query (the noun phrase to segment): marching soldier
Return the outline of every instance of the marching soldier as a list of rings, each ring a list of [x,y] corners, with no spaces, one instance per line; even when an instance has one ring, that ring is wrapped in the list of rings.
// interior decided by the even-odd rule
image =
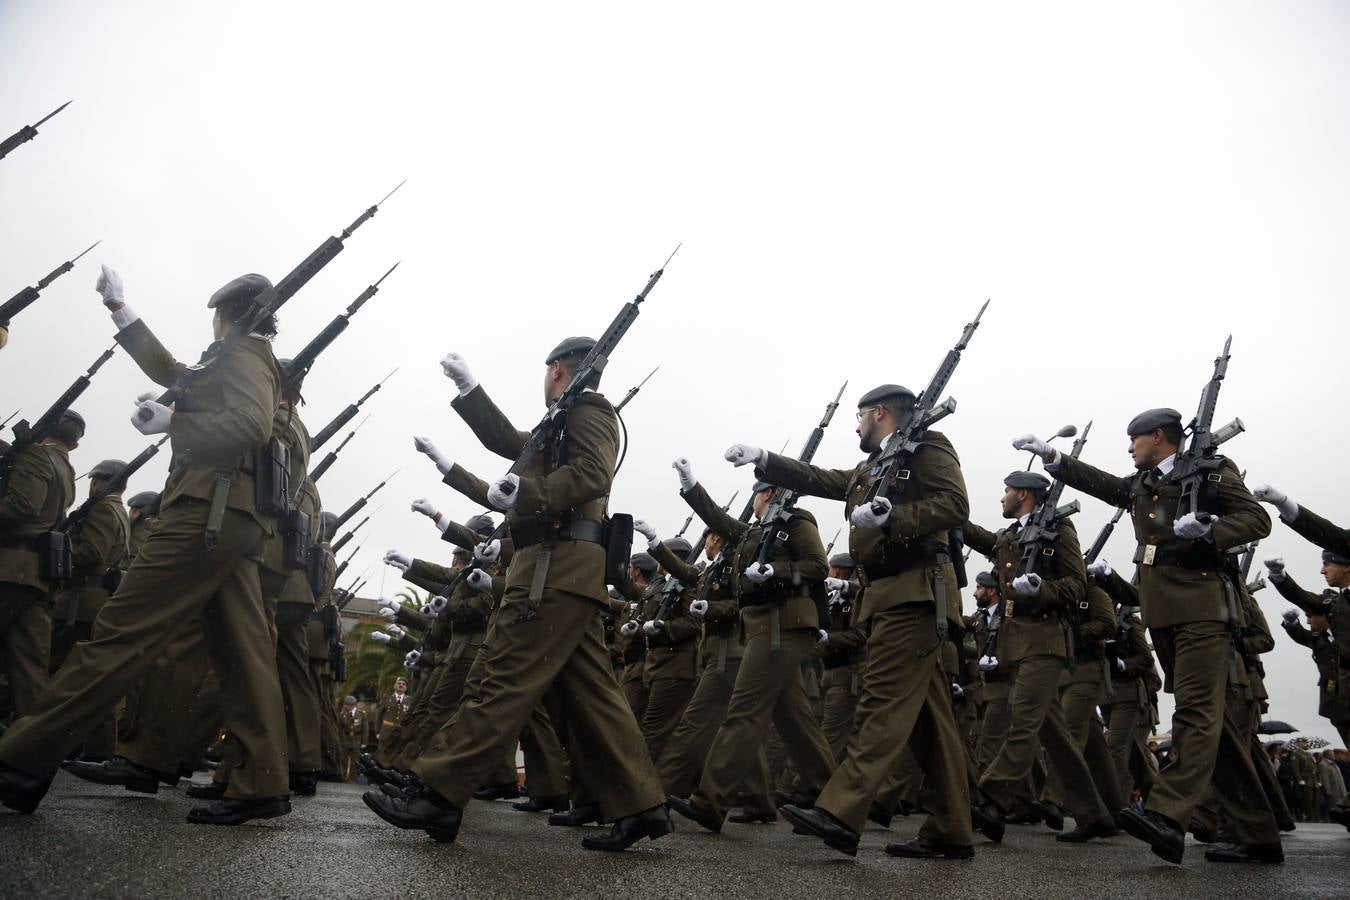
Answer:
[[[133,423],[143,434],[169,433],[174,453],[157,530],[146,540],[117,592],[105,603],[95,622],[96,639],[78,645],[49,686],[39,710],[15,723],[0,739],[0,802],[30,814],[40,802],[63,758],[155,661],[175,635],[175,625],[204,617],[206,643],[223,687],[228,727],[247,751],[224,799],[189,813],[190,823],[229,824],[288,813],[284,715],[275,661],[273,625],[264,605],[255,558],[265,536],[275,531],[275,518],[256,509],[252,463],[269,437],[280,394],[281,373],[269,341],[276,323],[269,319],[232,345],[219,361],[201,372],[172,408],[147,399],[140,402]],[[172,386],[183,369],[124,301],[121,279],[106,267],[97,285],[119,328],[117,339],[153,381]],[[210,298],[216,336],[222,337],[253,309],[253,298],[271,286],[261,275],[245,275],[229,283]]]
[[[1231,824],[1235,846],[1210,849],[1204,858],[1217,862],[1282,862],[1283,855],[1275,819],[1266,801],[1241,728],[1229,671],[1233,653],[1231,629],[1238,624],[1237,591],[1226,572],[1224,552],[1268,535],[1271,520],[1248,491],[1231,460],[1222,459],[1222,468],[1208,478],[1207,508],[1180,514],[1181,485],[1170,476],[1179,454],[1184,433],[1180,414],[1174,409],[1152,409],[1138,415],[1127,427],[1135,473],[1122,479],[1058,452],[1032,434],[1013,441],[1016,449],[1036,452],[1055,476],[1114,507],[1130,509],[1139,546],[1139,589],[1142,613],[1177,700],[1172,731],[1175,746],[1184,749],[1158,777],[1143,814],[1127,808],[1117,817],[1124,830],[1149,844],[1156,855],[1176,864],[1183,858],[1185,829],[1210,783],[1229,796],[1248,798]]]
[[[1016,470],[1005,478],[1001,503],[1003,515],[1014,523],[996,533],[969,522],[962,527],[966,545],[995,560],[995,571],[1003,601],[1003,621],[992,656],[1012,667],[1011,720],[1008,735],[978,783],[985,802],[974,810],[976,822],[990,837],[996,835],[1005,815],[1016,805],[1018,789],[1025,785],[1042,745],[1061,782],[1077,827],[1056,837],[1061,842],[1079,843],[1117,833],[1110,811],[1101,799],[1080,748],[1068,726],[1060,700],[1059,683],[1066,664],[1065,617],[1070,603],[1076,608],[1086,597],[1086,576],[1075,528],[1069,518],[1058,521],[1054,554],[1038,556],[1038,572],[1016,575],[1022,552],[1018,535],[1044,501],[1052,483],[1044,475]],[[1057,810],[1040,801],[1031,804],[1055,831],[1063,824]]]
[[[858,436],[867,458],[851,469],[827,470],[739,444],[727,453],[735,464],[756,463],[756,476],[809,495],[844,501],[850,525],[849,550],[865,590],[857,617],[871,621],[855,725],[845,756],[809,811],[789,804],[780,810],[797,827],[824,840],[829,846],[853,855],[875,793],[895,770],[905,747],[912,747],[929,782],[933,812],[914,840],[887,845],[888,854],[916,858],[970,858],[973,854],[966,757],[953,714],[949,679],[941,662],[947,626],[960,627],[960,599],[947,534],[967,519],[968,502],[956,452],[946,437],[932,430],[923,433],[898,497],[878,497],[875,503],[862,502],[879,476],[873,462],[917,397],[899,385],[884,385],[864,394],[858,401]]]
[[[645,754],[633,754],[642,734],[612,675],[599,612],[608,606],[602,522],[618,456],[618,421],[612,407],[591,382],[557,427],[560,433],[550,452],[533,456],[522,475],[511,474],[495,481],[487,495],[495,507],[507,513],[515,549],[507,574],[507,586],[496,622],[478,660],[485,674],[413,768],[423,785],[400,800],[372,790],[363,799],[379,816],[397,827],[426,830],[437,841],[453,841],[460,827],[463,807],[522,729],[538,701],[556,680],[568,729],[587,738],[583,747],[572,743],[570,758],[613,826],[610,835],[584,838],[587,849],[622,850],[643,837],[658,838],[672,829],[654,769]],[[514,461],[529,435],[516,429],[488,397],[459,355],[449,354],[441,364],[460,392],[452,404],[488,449]],[[596,342],[574,337],[563,342],[545,359],[544,403],[552,404],[571,384],[578,366]]]
[[[367,727],[365,711],[358,707],[356,696],[349,695],[344,698],[343,708],[339,714],[339,719],[346,752],[339,775],[343,781],[351,781],[357,773],[356,761],[362,753],[362,741]]]
[[[619,680],[622,691],[636,719],[641,723],[645,715],[648,700],[647,691],[649,681],[644,677],[647,646],[646,635],[641,632],[641,627],[656,589],[657,562],[649,553],[639,552],[631,555],[626,582],[618,586],[620,593],[629,601],[628,614],[618,626],[616,646],[622,655],[624,666]]]
[[[0,494],[0,665],[0,671],[8,677],[15,717],[32,714],[39,691],[47,684],[50,664],[52,626],[49,599],[55,585],[43,567],[39,545],[43,537],[60,523],[75,498],[74,473],[69,461],[69,453],[78,446],[85,433],[84,419],[71,409],[62,414],[52,437],[22,448]]]

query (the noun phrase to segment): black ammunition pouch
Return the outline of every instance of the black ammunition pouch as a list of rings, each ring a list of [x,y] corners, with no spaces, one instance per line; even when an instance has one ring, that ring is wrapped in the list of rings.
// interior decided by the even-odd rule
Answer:
[[[605,548],[605,583],[615,585],[626,582],[633,537],[633,518],[630,514],[618,513],[604,519],[602,523],[602,544]]]
[[[72,551],[71,542],[68,533],[57,531],[49,531],[35,538],[32,545],[39,555],[39,576],[46,581],[60,583],[68,582],[73,574]]]
[[[330,643],[329,661],[334,673],[334,681],[343,683],[347,677],[347,668],[345,656],[345,643],[338,641]]]
[[[279,438],[274,436],[262,447],[257,450],[254,467],[254,502],[256,511],[261,515],[279,518],[286,516],[290,510],[289,451]]]
[[[117,591],[124,578],[124,573],[120,568],[108,568],[101,576],[99,585],[111,595]]]
[[[964,541],[963,532],[959,527],[948,531],[949,555],[956,573],[958,587],[963,590],[968,586],[968,578],[965,563]]]
[[[312,547],[308,554],[305,565],[305,576],[312,593],[317,597],[322,597],[328,588],[335,570],[335,562],[332,552],[324,545]]]
[[[283,547],[283,565],[288,569],[294,571],[306,570],[311,550],[311,516],[297,508],[286,513],[282,521]]]

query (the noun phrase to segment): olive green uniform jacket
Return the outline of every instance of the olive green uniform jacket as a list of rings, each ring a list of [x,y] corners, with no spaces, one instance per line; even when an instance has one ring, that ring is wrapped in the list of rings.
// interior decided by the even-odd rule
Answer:
[[[74,475],[66,448],[53,440],[22,448],[10,474],[5,492],[0,498],[0,582],[38,589],[45,592],[51,588],[39,575],[39,553],[23,545],[52,530],[64,517],[75,496]]]
[[[110,594],[104,584],[109,570],[125,566],[130,535],[129,518],[120,494],[110,494],[93,506],[86,517],[72,528],[70,534],[72,553],[72,578],[57,596],[53,619],[71,622],[93,622],[99,610]]]

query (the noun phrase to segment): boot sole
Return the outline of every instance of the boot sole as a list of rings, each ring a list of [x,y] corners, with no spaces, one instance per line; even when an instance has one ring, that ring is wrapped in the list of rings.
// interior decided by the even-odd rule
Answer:
[[[857,844],[843,843],[820,834],[816,831],[812,824],[798,818],[786,807],[780,807],[780,812],[787,821],[793,825],[794,833],[803,833],[821,840],[827,846],[837,851],[852,857],[857,857]]]
[[[1143,823],[1131,816],[1126,816],[1121,819],[1120,824],[1121,829],[1131,836],[1148,844],[1153,854],[1173,864],[1181,864],[1184,854],[1184,847],[1181,851],[1173,850],[1172,848],[1158,845],[1153,842],[1153,835],[1148,831]]]
[[[362,799],[366,806],[380,818],[388,824],[404,830],[421,830],[438,843],[453,843],[458,832],[435,828],[428,828],[424,825],[407,823],[398,820],[387,814],[385,810],[364,793]]]
[[[255,819],[266,819],[280,817],[291,813],[291,807],[288,801],[281,801],[256,808],[240,814],[226,818],[210,818],[203,816],[195,816],[190,812],[186,821],[191,824],[217,825],[230,826],[237,825]]]

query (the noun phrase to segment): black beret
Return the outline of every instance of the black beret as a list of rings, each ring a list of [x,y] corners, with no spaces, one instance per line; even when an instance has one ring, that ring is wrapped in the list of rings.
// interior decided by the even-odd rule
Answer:
[[[1183,421],[1181,415],[1177,410],[1169,408],[1157,408],[1144,411],[1131,420],[1127,427],[1127,436],[1132,437],[1150,433],[1157,429],[1171,425],[1179,427]]]
[[[479,514],[469,519],[464,523],[464,527],[485,538],[491,535],[495,530],[495,526],[490,516],[486,514]]]
[[[650,554],[644,552],[640,552],[630,556],[630,565],[638,570],[648,574],[655,573],[658,567],[656,561]]]
[[[145,508],[152,512],[157,512],[160,500],[160,493],[153,491],[144,491],[136,494],[131,497],[127,504],[129,508]]]
[[[241,299],[251,300],[264,291],[273,287],[272,283],[264,276],[254,273],[250,273],[238,277],[229,282],[213,294],[208,302],[208,308],[215,308],[226,303]]]
[[[976,576],[976,582],[977,586],[988,587],[994,588],[998,587],[998,581],[991,573],[981,571]]]
[[[867,392],[859,398],[857,406],[861,408],[876,405],[888,399],[905,398],[912,400],[916,398],[915,394],[907,388],[896,384],[884,384]]]
[[[582,336],[573,336],[565,339],[551,351],[545,361],[546,366],[562,358],[588,353],[597,344],[594,339]]]
[[[1043,491],[1049,489],[1051,482],[1047,477],[1039,473],[1018,470],[1011,473],[1004,479],[1004,484],[1009,487],[1037,491]]]
[[[69,419],[78,423],[81,429],[82,435],[86,428],[86,423],[82,415],[72,409],[66,409],[58,419],[65,420]]]
[[[847,552],[834,554],[828,558],[828,567],[843,569],[854,569],[855,565],[851,557]]]
[[[758,493],[767,490],[772,490],[775,486],[764,481],[756,480],[752,486],[752,493]]]
[[[1334,552],[1330,550],[1324,550],[1322,554],[1322,562],[1342,565],[1350,565],[1350,558]]]
[[[668,539],[662,543],[674,554],[679,557],[687,557],[692,550],[692,546],[690,542],[684,538],[679,536]]]
[[[96,464],[89,472],[90,479],[107,479],[119,473],[126,465],[125,461],[114,459],[105,459]]]

